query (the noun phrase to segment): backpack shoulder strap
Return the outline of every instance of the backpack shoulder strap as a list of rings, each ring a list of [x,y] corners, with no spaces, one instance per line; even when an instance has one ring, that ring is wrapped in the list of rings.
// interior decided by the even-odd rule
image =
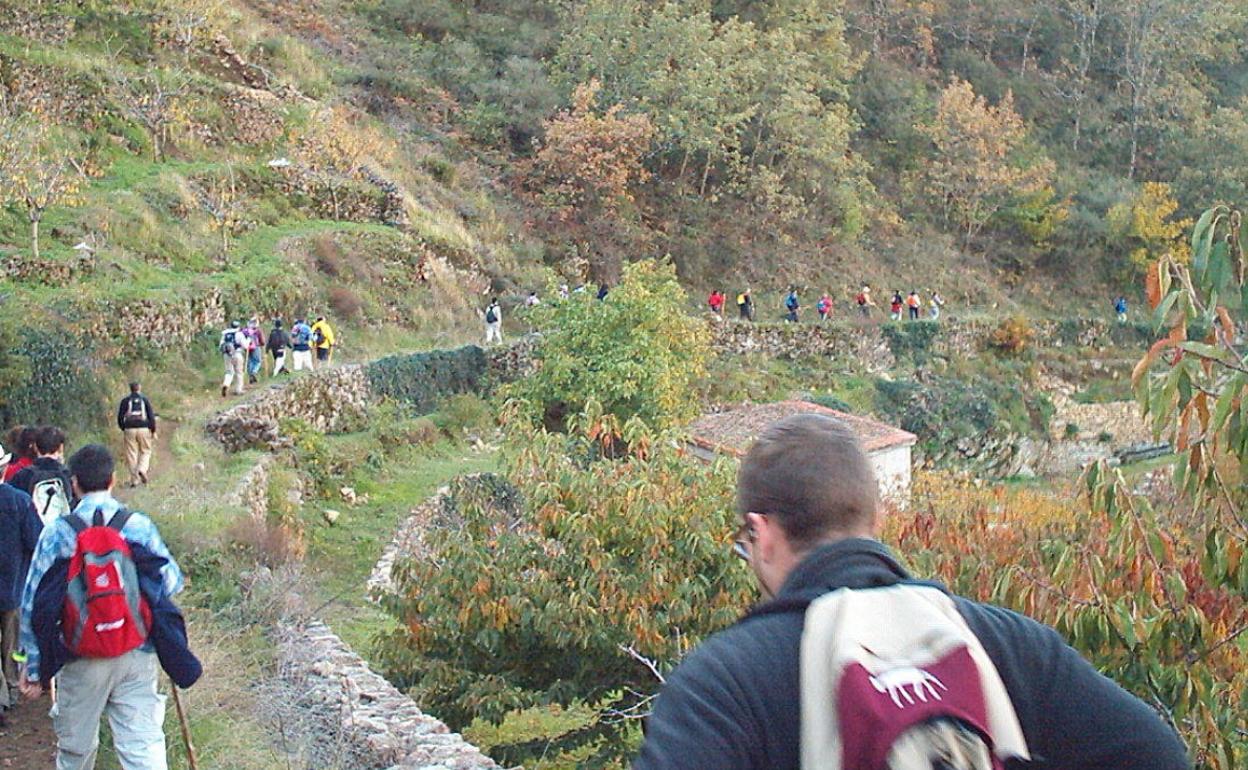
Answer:
[[[62,517],[63,520],[74,530],[75,534],[80,534],[87,529],[87,524],[78,516],[72,512]]]
[[[114,514],[108,524],[109,527],[120,533],[125,525],[132,516],[132,511],[122,505]]]

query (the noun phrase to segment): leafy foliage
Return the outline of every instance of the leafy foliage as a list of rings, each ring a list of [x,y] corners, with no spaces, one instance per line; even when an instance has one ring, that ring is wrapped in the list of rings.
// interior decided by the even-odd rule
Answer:
[[[970,83],[955,78],[941,93],[933,122],[918,127],[935,146],[935,159],[926,169],[928,188],[949,221],[956,223],[968,242],[1003,207],[1013,198],[1034,195],[1045,187],[1054,170],[1053,162],[1046,159],[1026,159],[1022,153],[1027,128],[1015,109],[1012,93],[1007,92],[997,105],[990,105],[982,95],[977,95]]]
[[[1189,219],[1173,219],[1180,203],[1172,196],[1170,185],[1158,182],[1146,182],[1134,200],[1118,204],[1109,210],[1107,218],[1112,231],[1130,250],[1129,260],[1132,267],[1140,271],[1151,262],[1168,256],[1179,262],[1186,262],[1190,255],[1190,249],[1185,242],[1184,235],[1194,223]]]
[[[567,434],[546,432],[513,414],[508,420],[508,483],[456,490],[427,538],[432,557],[409,560],[401,569],[399,598],[388,606],[403,628],[381,639],[381,658],[399,680],[412,685],[429,708],[459,728],[477,717],[497,724],[510,712],[556,703],[575,709],[595,703],[596,717],[553,733],[558,738],[524,745],[527,751],[495,752],[511,763],[590,746],[589,767],[626,754],[637,735],[631,715],[641,714],[660,681],[633,653],[666,671],[703,636],[734,620],[749,593],[748,573],[732,560],[726,546],[734,526],[730,470],[724,462],[710,467],[691,460],[672,435],[652,433],[633,419],[616,439],[614,422],[592,403]],[[625,441],[627,453],[603,452],[602,441]]]
[[[644,260],[625,266],[622,282],[601,302],[588,291],[574,293],[568,300],[539,306],[532,316],[542,330],[542,341],[534,354],[538,371],[505,389],[504,394],[525,401],[530,414],[557,427],[563,415],[580,413],[592,400],[621,424],[636,416],[654,429],[665,429],[697,415],[698,405],[695,385],[710,355],[707,326],[686,312],[687,298],[669,261]]]
[[[387,357],[369,363],[365,370],[373,393],[382,398],[398,402],[421,414],[434,411],[452,395],[468,393],[484,394],[490,385],[488,361],[483,350],[475,346],[468,346],[451,351],[433,351]]]
[[[937,323],[929,321],[919,321],[914,323],[892,324],[881,327],[881,331],[894,357],[911,359],[915,364],[922,364],[927,361],[933,341],[940,331],[940,327]]]
[[[94,431],[105,425],[110,415],[104,387],[99,376],[99,363],[90,359],[87,347],[82,341],[61,331],[53,331],[35,327],[27,327],[14,334],[21,359],[5,369],[5,386],[0,393],[0,406],[5,424],[54,424],[74,432]]]

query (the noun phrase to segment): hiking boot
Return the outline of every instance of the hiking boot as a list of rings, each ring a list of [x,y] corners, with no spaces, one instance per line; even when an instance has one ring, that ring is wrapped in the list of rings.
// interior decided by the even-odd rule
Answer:
[[[146,486],[148,483],[148,477],[146,473],[139,473],[139,478],[142,485]]]
[[[258,381],[256,376],[253,374],[254,375],[250,375],[249,380],[250,384],[257,384]]]

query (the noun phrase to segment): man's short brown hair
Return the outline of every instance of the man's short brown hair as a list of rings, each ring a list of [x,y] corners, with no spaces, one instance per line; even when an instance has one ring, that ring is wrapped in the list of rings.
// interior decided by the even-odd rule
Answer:
[[[809,547],[831,536],[857,534],[870,530],[874,523],[878,494],[877,484],[869,459],[855,435],[843,422],[830,416],[810,413],[790,416],[773,423],[757,439],[742,462],[738,474],[737,494],[738,508],[742,516],[751,512],[774,516],[795,548]]]

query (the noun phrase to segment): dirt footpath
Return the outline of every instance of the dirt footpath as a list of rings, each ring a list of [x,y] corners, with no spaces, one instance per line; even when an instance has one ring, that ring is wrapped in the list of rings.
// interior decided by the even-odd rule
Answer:
[[[17,707],[6,712],[7,726],[0,729],[0,770],[54,770],[56,740],[48,714],[51,705],[47,694],[36,701],[23,700]]]

